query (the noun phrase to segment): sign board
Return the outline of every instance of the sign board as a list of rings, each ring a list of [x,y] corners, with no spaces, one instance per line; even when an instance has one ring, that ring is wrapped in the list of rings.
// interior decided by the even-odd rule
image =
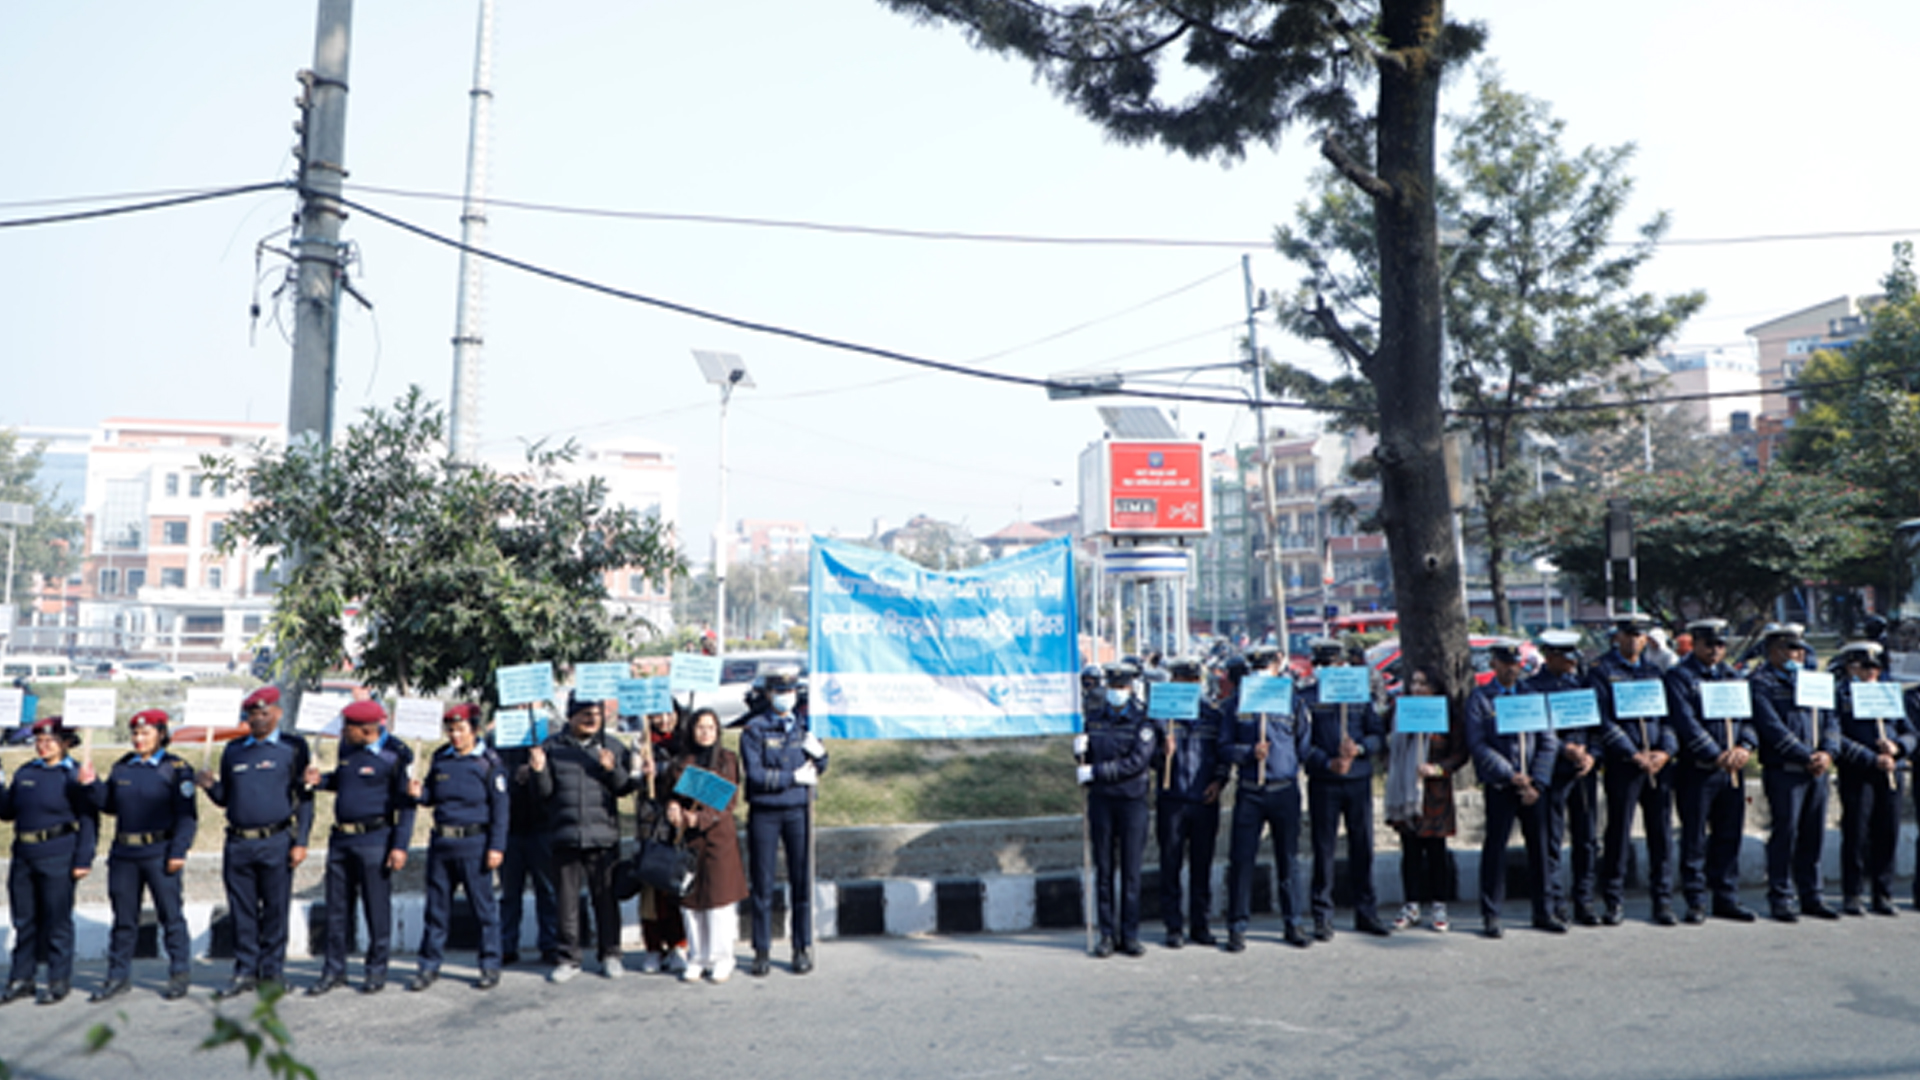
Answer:
[[[552,701],[554,693],[552,664],[548,662],[528,664],[500,668],[495,672],[499,703],[504,707]]]
[[[544,714],[536,714],[534,710],[525,708],[501,709],[496,714],[494,720],[494,746],[503,748],[526,747],[537,745],[547,738],[547,720]]]
[[[1878,682],[1855,682],[1848,685],[1854,714],[1857,718],[1876,719],[1898,719],[1906,716],[1900,685]],[[69,702],[73,692],[69,690]]]
[[[690,798],[717,811],[725,812],[733,799],[737,786],[713,772],[690,765],[682,772],[673,789],[674,793]]]
[[[1293,710],[1293,681],[1290,677],[1265,675],[1249,675],[1242,681],[1239,698],[1239,712],[1243,714],[1257,713],[1280,714],[1291,714]]]
[[[295,731],[336,737],[341,734],[342,724],[340,713],[352,700],[349,696],[311,693],[302,696],[295,724]]]
[[[723,660],[722,656],[683,652],[673,654],[670,661],[669,682],[671,691],[716,691],[719,687]]]
[[[116,718],[117,690],[113,688],[72,688],[67,691],[63,708],[63,722],[66,726],[80,728],[113,728]]]
[[[1089,446],[1081,456],[1082,516],[1084,532],[1094,535],[1158,536],[1201,536],[1211,531],[1211,495],[1203,443],[1192,441],[1107,439]]]
[[[1597,726],[1601,723],[1595,690],[1589,689],[1547,693],[1549,714],[1553,730],[1573,730]]]
[[[1150,719],[1182,721],[1191,721],[1198,718],[1200,685],[1196,683],[1182,683],[1164,682],[1148,684],[1148,715]]]
[[[26,701],[24,692],[16,687],[0,688],[0,727],[17,726],[27,723],[29,718],[24,715]]]
[[[440,737],[445,708],[437,699],[401,697],[396,701],[391,720],[391,732],[397,738],[413,740],[432,740]]]
[[[1618,681],[1612,685],[1615,719],[1653,719],[1664,718],[1667,714],[1667,707],[1664,682],[1658,679]]]
[[[185,724],[207,728],[230,728],[242,723],[241,705],[248,692],[240,688],[224,687],[196,687],[188,688],[183,718]]]
[[[616,698],[618,694],[617,683],[630,675],[629,665],[624,662],[579,663],[574,669],[574,693],[581,698],[588,700],[603,701]]]
[[[1319,684],[1319,703],[1326,704],[1364,705],[1372,702],[1369,668],[1344,666],[1319,669],[1315,674]]]
[[[1399,734],[1446,734],[1448,730],[1448,703],[1446,698],[1426,695],[1410,696],[1399,697],[1394,703],[1394,729]]]
[[[1834,709],[1835,691],[1835,681],[1832,673],[1802,670],[1796,675],[1795,696],[1795,707],[1800,708],[1830,710]]]
[[[647,716],[659,713],[669,713],[674,711],[669,681],[665,676],[636,679],[620,679],[616,685],[620,715],[625,716]]]
[[[1710,720],[1746,720],[1751,718],[1752,712],[1751,689],[1745,680],[1736,679],[1724,681],[1701,682],[1699,686],[1703,717]]]
[[[1501,734],[1513,734],[1533,732],[1544,732],[1550,729],[1545,695],[1535,694],[1509,694],[1495,698],[1496,716],[1496,733]]]

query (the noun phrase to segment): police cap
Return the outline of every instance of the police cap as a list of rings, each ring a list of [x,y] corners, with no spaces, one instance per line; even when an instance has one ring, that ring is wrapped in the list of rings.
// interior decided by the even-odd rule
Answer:
[[[1835,664],[1842,666],[1856,664],[1885,669],[1884,646],[1871,640],[1858,640],[1846,643],[1835,656]]]
[[[155,708],[144,710],[136,713],[128,719],[129,729],[143,727],[152,727],[160,730],[164,733],[170,722],[169,714],[164,710]]]
[[[279,704],[281,699],[281,692],[277,687],[268,685],[258,688],[246,697],[242,705],[243,710],[251,709],[257,707],[274,706]]]
[[[1190,682],[1199,680],[1201,676],[1201,664],[1197,658],[1185,657],[1177,657],[1168,661],[1166,666],[1169,674],[1174,681]]]
[[[1488,647],[1488,654],[1491,659],[1505,663],[1518,663],[1521,659],[1520,642],[1510,639],[1500,639],[1491,643]]]
[[[1718,618],[1701,618],[1687,624],[1686,631],[1695,643],[1709,644],[1726,643],[1728,635],[1729,625],[1727,620]]]
[[[1650,616],[1639,612],[1631,612],[1617,615],[1613,621],[1614,633],[1645,634],[1653,627],[1654,621]]]
[[[1568,629],[1551,629],[1540,632],[1534,639],[1536,646],[1543,651],[1562,653],[1569,653],[1578,651],[1581,639],[1579,632]]]
[[[1238,655],[1233,655],[1226,658],[1220,665],[1221,672],[1230,678],[1237,680],[1244,679],[1250,671],[1250,666],[1246,657]]]
[[[347,724],[382,724],[386,718],[385,710],[377,700],[353,701],[341,710],[341,716]]]
[[[1345,647],[1336,639],[1325,637],[1318,637],[1309,641],[1309,651],[1313,664],[1320,665],[1339,662],[1344,657]]]
[[[1789,648],[1805,649],[1804,626],[1797,623],[1774,623],[1767,626],[1763,633],[1764,644],[1770,648],[1775,645],[1782,645]]]
[[[1276,646],[1268,645],[1258,645],[1249,649],[1246,654],[1246,659],[1254,669],[1263,670],[1272,665],[1279,655],[1279,651]]]
[[[783,666],[768,673],[764,680],[764,688],[768,694],[798,690],[800,671],[796,666]]]
[[[1139,669],[1134,663],[1124,660],[1108,665],[1105,669],[1105,677],[1108,687],[1122,687],[1130,685],[1139,675]]]

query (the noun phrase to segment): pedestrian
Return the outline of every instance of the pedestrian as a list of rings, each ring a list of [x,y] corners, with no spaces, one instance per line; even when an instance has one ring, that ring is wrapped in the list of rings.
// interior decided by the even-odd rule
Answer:
[[[1571,912],[1564,903],[1555,912],[1556,918],[1589,927],[1601,924],[1594,905],[1601,848],[1598,841],[1600,756],[1598,733],[1592,728],[1555,729],[1559,749],[1548,794],[1546,847],[1550,857],[1549,876],[1558,881],[1562,838],[1569,840],[1570,876],[1562,900],[1571,899]],[[1590,673],[1583,670],[1579,651],[1580,635],[1574,631],[1561,629],[1541,632],[1534,640],[1541,657],[1541,669],[1522,683],[1522,691],[1530,693],[1557,693],[1590,688]]]
[[[1452,890],[1453,879],[1448,841],[1457,831],[1453,778],[1468,759],[1462,729],[1453,722],[1445,734],[1395,733],[1389,736],[1389,769],[1386,791],[1387,819],[1401,839],[1401,877],[1405,905],[1393,925],[1403,930],[1420,925],[1423,904],[1429,905],[1429,927],[1443,934],[1450,930],[1446,901]],[[1421,667],[1413,670],[1406,684],[1406,694],[1413,697],[1446,696],[1445,683],[1432,669]]]
[[[1107,698],[1098,711],[1083,716],[1083,732],[1075,741],[1077,779],[1086,792],[1086,811],[1093,858],[1098,938],[1092,955],[1105,959],[1116,951],[1135,957],[1145,954],[1139,939],[1139,893],[1147,824],[1147,796],[1152,755],[1160,738],[1158,725],[1147,718],[1145,706],[1133,693],[1140,672],[1134,664],[1124,661],[1109,666],[1106,672]]]
[[[245,699],[241,708],[250,734],[227,743],[222,752],[217,775],[202,770],[195,779],[214,803],[226,810],[227,830],[221,869],[234,926],[234,965],[232,981],[213,995],[218,1001],[254,990],[261,981],[283,982],[293,874],[306,857],[313,812],[310,747],[299,734],[278,729],[282,714],[278,687],[258,688]]]
[[[584,952],[579,897],[586,890],[597,935],[597,954],[603,976],[616,980],[624,975],[620,944],[621,918],[612,880],[620,846],[618,799],[632,789],[626,748],[605,731],[601,702],[569,694],[566,727],[532,750],[529,763],[535,786],[545,805],[558,899],[558,960],[549,975],[550,982],[565,983],[580,973]]]
[[[664,777],[662,790],[671,793],[683,774],[692,769],[701,769],[734,786],[726,806],[716,808],[685,796],[667,795],[666,811],[668,823],[678,830],[695,857],[695,876],[680,905],[687,933],[687,963],[679,974],[682,982],[692,982],[703,976],[718,984],[728,981],[735,967],[735,942],[738,924],[737,904],[749,895],[739,847],[738,828],[734,814],[744,773],[738,755],[720,745],[720,723],[713,709],[702,708],[692,712],[680,726],[679,750]]]
[[[1303,761],[1308,781],[1308,800],[1313,858],[1310,897],[1316,942],[1333,940],[1333,895],[1338,834],[1344,822],[1347,839],[1347,864],[1354,905],[1354,929],[1380,937],[1391,933],[1378,916],[1373,875],[1372,758],[1384,749],[1385,723],[1371,701],[1371,687],[1363,703],[1342,705],[1323,700],[1321,672],[1346,667],[1344,646],[1336,640],[1323,638],[1312,643],[1309,654],[1317,677],[1296,689],[1295,702],[1304,710],[1310,733]]]
[[[543,803],[535,787],[530,764],[531,746],[501,747],[490,734],[490,744],[508,773],[509,821],[506,850],[498,871],[503,966],[520,963],[525,896],[529,888],[533,890],[535,935],[533,943],[542,965],[551,968],[559,962],[557,900]]]
[[[767,707],[748,719],[741,731],[739,754],[746,772],[753,955],[750,973],[759,978],[771,971],[772,904],[778,858],[784,853],[788,882],[793,974],[804,975],[814,970],[812,946],[813,870],[811,857],[812,795],[829,762],[825,745],[810,731],[807,717],[798,710],[800,690],[798,670],[784,668],[767,676]]]
[[[384,989],[391,950],[391,877],[406,865],[416,811],[411,789],[412,749],[384,733],[385,711],[378,701],[369,699],[350,702],[341,712],[342,732],[337,767],[317,779],[316,789],[335,793],[334,818],[325,866],[325,934],[321,976],[305,993],[319,997],[346,983],[347,954],[357,898],[368,932],[361,993],[374,994]]]
[[[1604,788],[1608,805],[1600,880],[1603,925],[1614,926],[1622,922],[1624,891],[1634,812],[1638,807],[1647,855],[1646,881],[1652,903],[1652,921],[1659,926],[1674,926],[1678,921],[1672,908],[1671,834],[1673,786],[1669,765],[1679,746],[1667,720],[1665,686],[1661,669],[1644,655],[1652,619],[1636,612],[1615,620],[1612,649],[1594,664],[1592,681],[1601,719],[1599,735],[1605,757]],[[1653,696],[1663,715],[1622,717],[1619,697],[1628,683],[1646,683],[1658,688]]]
[[[1278,898],[1286,943],[1303,949],[1311,943],[1298,921],[1305,911],[1297,901],[1294,878],[1301,812],[1298,775],[1308,744],[1308,725],[1304,710],[1295,702],[1286,709],[1268,712],[1238,708],[1231,735],[1222,745],[1223,771],[1230,767],[1235,773],[1235,803],[1231,819],[1229,929],[1226,952],[1243,952],[1251,913],[1254,878],[1262,835],[1270,832],[1278,878]],[[1256,674],[1277,677],[1279,652],[1269,648],[1248,659],[1249,676]]]
[[[1552,732],[1502,733],[1498,730],[1496,701],[1517,693],[1524,666],[1518,642],[1504,640],[1493,643],[1487,651],[1495,678],[1475,688],[1468,698],[1465,726],[1470,754],[1484,791],[1486,823],[1480,863],[1480,887],[1484,937],[1502,938],[1501,908],[1505,897],[1507,850],[1514,824],[1519,823],[1525,847],[1534,928],[1564,934],[1568,925],[1557,917],[1558,887],[1549,870],[1552,865],[1547,850],[1547,797],[1559,745]]]
[[[69,752],[79,739],[56,715],[33,722],[34,757],[21,765],[9,786],[0,787],[0,818],[15,823],[7,887],[14,942],[9,977],[0,995],[0,1005],[32,995],[39,1005],[58,1003],[70,994],[74,956],[74,899],[77,883],[88,875],[96,851],[98,830],[96,776],[91,764],[74,760]],[[48,977],[45,986],[36,988],[36,975],[43,956]]]
[[[507,770],[495,752],[479,740],[480,712],[476,705],[462,703],[449,706],[442,717],[447,741],[430,756],[425,780],[413,780],[408,791],[421,805],[434,808],[434,818],[426,865],[424,928],[418,952],[419,967],[406,989],[424,991],[437,980],[452,922],[453,897],[456,886],[464,890],[479,928],[477,989],[491,989],[499,983],[502,961],[499,907],[493,892],[491,873],[503,864],[511,812]]]
[[[1701,688],[1704,684],[1738,681],[1740,676],[1725,660],[1729,645],[1727,620],[1708,617],[1689,623],[1690,654],[1666,672],[1667,696],[1680,754],[1680,764],[1673,770],[1679,825],[1679,885],[1688,910],[1682,920],[1691,926],[1703,923],[1708,915],[1740,922],[1753,922],[1758,916],[1739,899],[1738,856],[1744,833],[1746,798],[1742,772],[1759,742],[1750,716],[1708,717]],[[1751,703],[1750,687],[1740,687]]]
[[[1897,775],[1900,762],[1912,756],[1917,742],[1915,731],[1905,714],[1889,718],[1862,716],[1856,706],[1855,685],[1879,683],[1885,667],[1884,647],[1873,640],[1847,643],[1836,658],[1846,680],[1837,688],[1838,750],[1837,772],[1842,809],[1841,832],[1842,913],[1862,917],[1870,909],[1877,915],[1893,916],[1897,913],[1891,901],[1896,846],[1900,822]]]
[[[1167,948],[1180,948],[1188,937],[1197,945],[1215,945],[1209,926],[1212,896],[1211,877],[1220,821],[1219,741],[1224,716],[1219,705],[1203,700],[1194,721],[1168,721],[1151,769],[1156,793],[1155,824],[1159,848],[1161,916],[1165,927]],[[1198,659],[1175,657],[1167,666],[1173,684],[1198,684],[1202,673]],[[1181,873],[1183,865],[1187,873],[1186,897],[1182,896]]]
[[[197,794],[190,765],[167,750],[169,716],[164,710],[150,709],[135,713],[128,721],[132,749],[115,763],[101,788],[100,808],[115,817],[116,830],[108,858],[108,889],[113,917],[106,979],[89,1000],[100,1003],[127,991],[138,932],[142,889],[151,897],[169,964],[169,980],[161,996],[173,1001],[189,991],[191,961],[189,936],[183,910],[183,870],[197,830]]]
[[[636,810],[636,827],[642,839],[660,833],[667,824],[671,788],[652,779],[663,775],[677,756],[681,738],[674,711],[665,711],[646,716],[643,736],[637,741],[634,772],[648,774],[648,788],[641,791]],[[680,895],[645,885],[640,896],[640,921],[644,951],[640,964],[640,972],[678,974],[686,970],[688,942]]]
[[[1755,727],[1759,736],[1763,787],[1769,803],[1771,822],[1767,846],[1769,910],[1777,921],[1795,922],[1800,915],[1835,920],[1840,914],[1823,901],[1821,865],[1828,797],[1828,776],[1838,749],[1836,718],[1796,704],[1796,685],[1807,655],[1801,625],[1771,624],[1763,634],[1764,665],[1750,677]]]

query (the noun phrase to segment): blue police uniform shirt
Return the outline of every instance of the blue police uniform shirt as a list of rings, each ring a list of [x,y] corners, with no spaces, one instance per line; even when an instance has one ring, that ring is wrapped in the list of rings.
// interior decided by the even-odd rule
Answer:
[[[412,760],[412,751],[403,744],[382,734],[378,740],[353,750],[342,744],[342,753],[335,769],[322,777],[321,788],[335,792],[335,821],[343,825],[387,820],[389,828],[373,829],[363,835],[342,837],[348,842],[384,834],[389,850],[406,850],[411,840],[416,807],[410,795],[408,769]]]
[[[1149,787],[1148,776],[1156,745],[1164,739],[1157,723],[1147,718],[1144,705],[1136,699],[1130,699],[1126,705],[1117,710],[1106,704],[1084,715],[1083,731],[1087,739],[1087,750],[1082,762],[1092,767],[1093,776],[1091,789],[1108,796],[1130,799],[1145,799]]]
[[[101,809],[116,817],[116,838],[111,850],[114,857],[164,856],[168,859],[186,859],[197,830],[197,803],[192,768],[185,761],[162,748],[145,757],[130,752],[118,760],[102,784]],[[167,834],[168,840],[133,847],[119,842],[120,835]]]
[[[1859,717],[1854,714],[1852,690],[1856,680],[1844,677],[1836,681],[1836,698],[1838,757],[1839,767],[1848,772],[1877,772],[1878,743],[1884,728],[1885,737],[1898,747],[1897,762],[1912,757],[1916,744],[1916,732],[1907,716],[1882,719]]]
[[[23,845],[17,838],[19,833],[40,832],[78,823],[77,840],[71,865],[77,868],[91,865],[97,848],[97,802],[92,786],[79,782],[77,765],[70,757],[55,765],[49,765],[37,757],[22,764],[15,773],[12,783],[0,793],[0,817],[15,822],[14,851],[17,857],[41,845]]]
[[[1352,760],[1349,771],[1343,775],[1332,772],[1331,763],[1338,758],[1342,736],[1342,706],[1320,702],[1320,685],[1317,680],[1295,690],[1296,709],[1304,709],[1309,725],[1308,741],[1302,761],[1309,778],[1326,781],[1367,779],[1373,775],[1373,756],[1381,752],[1385,744],[1386,724],[1372,703],[1347,705],[1345,721],[1346,737],[1359,745],[1361,753]]]
[[[1476,687],[1468,697],[1465,720],[1467,742],[1477,777],[1484,786],[1511,787],[1517,775],[1523,771],[1543,790],[1549,785],[1560,744],[1552,731],[1530,732],[1525,739],[1527,756],[1523,762],[1521,755],[1522,738],[1518,733],[1504,734],[1497,732],[1497,702],[1499,697],[1522,692],[1518,686],[1506,687],[1496,678]]]
[[[1159,798],[1198,803],[1204,802],[1207,788],[1217,781],[1220,768],[1219,747],[1223,723],[1222,711],[1210,703],[1202,701],[1196,720],[1167,722],[1175,741],[1171,784],[1162,788],[1158,781],[1166,776],[1164,731],[1156,747],[1151,768]]]
[[[1830,713],[1820,718],[1817,742],[1815,736],[1813,710],[1795,707],[1795,675],[1767,663],[1748,679],[1753,695],[1754,726],[1759,736],[1759,753],[1763,768],[1781,767],[1803,770],[1809,766],[1812,754],[1818,751],[1837,757],[1837,722]]]
[[[292,820],[293,845],[306,847],[312,822],[312,791],[305,783],[305,771],[312,758],[306,741],[299,735],[276,729],[263,739],[250,736],[228,743],[222,753],[219,772],[209,792],[210,800],[225,809],[230,829],[261,829]]]
[[[1644,750],[1661,750],[1672,756],[1678,749],[1678,743],[1666,718],[1617,718],[1613,683],[1629,681],[1653,681],[1665,688],[1662,671],[1644,655],[1636,662],[1628,663],[1615,647],[1594,663],[1589,682],[1595,691],[1601,719],[1599,738],[1610,760],[1625,760]]]
[[[1759,745],[1751,719],[1707,719],[1704,714],[1700,684],[1738,680],[1740,676],[1734,668],[1723,662],[1708,664],[1690,653],[1665,673],[1670,721],[1683,758],[1694,765],[1712,764],[1729,748],[1726,744],[1730,729],[1734,745],[1752,751]]]
[[[1261,720],[1265,719],[1269,754],[1265,766],[1266,786],[1277,786],[1295,782],[1308,748],[1310,728],[1302,703],[1296,695],[1292,712],[1269,714],[1237,711],[1230,726],[1232,737],[1222,743],[1221,754],[1226,764],[1237,770],[1237,783],[1241,788],[1260,789],[1260,766],[1255,749],[1261,738]]]
[[[486,826],[485,838],[488,850],[504,852],[511,818],[509,780],[504,765],[495,754],[479,743],[472,752],[462,754],[449,744],[439,747],[432,756],[419,803],[433,808],[436,826]]]
[[[750,718],[741,730],[740,755],[745,767],[749,805],[772,809],[807,806],[807,786],[794,783],[794,773],[810,760],[803,747],[810,731],[806,718],[795,714],[781,715],[764,710]],[[828,762],[824,755],[815,762],[817,773],[824,775]]]

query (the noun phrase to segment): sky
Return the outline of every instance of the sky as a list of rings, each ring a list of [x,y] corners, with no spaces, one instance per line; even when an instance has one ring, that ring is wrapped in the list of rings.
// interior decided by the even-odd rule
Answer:
[[[1304,131],[1229,164],[1114,143],[1057,99],[1024,64],[972,50],[956,30],[918,24],[871,2],[497,0],[491,190],[495,198],[578,207],[1041,237],[1150,237],[1232,241],[1225,247],[958,242],[729,225],[626,220],[492,208],[488,245],[503,254],[653,297],[865,345],[1026,376],[1218,364],[1235,358],[1244,330],[1243,253],[1257,289],[1290,290],[1301,274],[1271,250],[1273,227],[1290,219],[1316,165]],[[703,561],[718,512],[718,393],[701,379],[692,349],[737,352],[755,379],[729,410],[729,518],[803,519],[814,533],[859,536],[923,512],[988,534],[1015,520],[1071,512],[1078,454],[1103,431],[1093,405],[717,325],[493,267],[487,271],[481,451],[510,461],[534,440],[654,439],[677,453],[684,548]],[[1909,193],[1920,154],[1901,122],[1920,4],[1628,0],[1602,5],[1455,0],[1450,16],[1482,21],[1507,86],[1551,102],[1570,147],[1635,143],[1635,196],[1619,234],[1665,209],[1676,241],[1920,230]],[[254,250],[289,222],[294,196],[276,191],[164,211],[0,233],[0,425],[91,427],[110,416],[284,421],[290,349],[271,298],[285,265]],[[25,204],[78,196],[237,185],[290,176],[296,70],[312,63],[314,3],[201,0],[178,3],[0,4],[0,221],[72,207]],[[369,192],[368,187],[457,196],[463,187],[477,0],[360,4],[354,14],[346,145],[350,197],[426,227],[457,236],[458,202]],[[440,401],[450,396],[457,254],[357,214],[342,233],[357,246],[354,283],[374,309],[348,305],[341,320],[336,414],[344,422],[419,385]],[[1746,350],[1745,327],[1825,300],[1875,291],[1895,235],[1667,246],[1641,271],[1639,286],[1658,292],[1706,289],[1710,302],[1677,345]],[[1217,448],[1253,439],[1248,410],[1187,404],[1177,424]],[[1259,339],[1277,358],[1335,371],[1332,356],[1263,322]],[[1461,76],[1442,95],[1450,113],[1470,104],[1474,81]],[[1309,429],[1310,415],[1274,414],[1276,427]],[[250,322],[256,290],[268,316]]]

